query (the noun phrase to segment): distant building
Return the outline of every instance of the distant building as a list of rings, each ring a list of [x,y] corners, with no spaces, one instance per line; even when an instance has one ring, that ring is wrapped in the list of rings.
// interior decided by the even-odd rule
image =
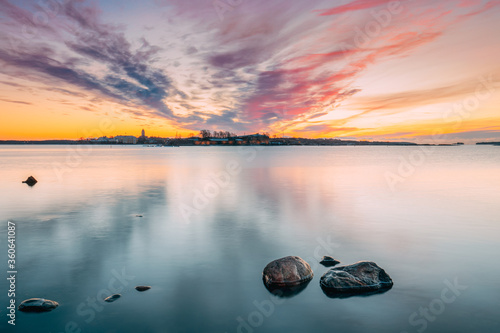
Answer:
[[[145,131],[143,128],[141,132],[141,137],[143,138],[147,137],[145,135]]]
[[[262,134],[252,134],[254,135],[249,135],[233,137],[221,138],[205,138],[195,137],[187,138],[195,145],[269,145],[269,136]]]
[[[241,139],[242,144],[253,145],[265,145],[269,144],[269,136],[262,134],[255,134],[251,135],[239,136],[238,139]]]

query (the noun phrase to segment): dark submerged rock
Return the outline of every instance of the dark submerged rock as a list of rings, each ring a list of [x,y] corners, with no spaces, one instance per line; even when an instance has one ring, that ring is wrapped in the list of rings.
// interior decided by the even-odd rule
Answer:
[[[32,298],[26,300],[21,303],[18,307],[19,310],[25,312],[46,312],[51,311],[60,305],[58,303],[54,301],[41,298]]]
[[[30,186],[34,186],[38,181],[32,176],[30,176],[26,179],[28,180],[26,180],[21,183],[25,183]]]
[[[362,261],[351,265],[336,267],[329,270],[321,277],[320,284],[325,294],[330,297],[348,297],[356,295],[369,295],[378,293],[382,293],[392,288],[393,282],[388,274],[374,262]]]
[[[116,294],[112,295],[104,299],[104,301],[108,302],[110,303],[115,301],[121,297],[121,295],[119,294]]]
[[[263,280],[266,285],[285,286],[290,286],[299,284],[310,281],[313,277],[313,272],[309,264],[299,257],[295,256],[288,256],[271,262],[264,268],[263,275]]]
[[[328,267],[334,266],[340,263],[341,262],[337,260],[330,256],[323,256],[322,260],[320,262],[323,266]]]
[[[141,292],[151,289],[151,286],[136,286],[135,288],[136,290]]]

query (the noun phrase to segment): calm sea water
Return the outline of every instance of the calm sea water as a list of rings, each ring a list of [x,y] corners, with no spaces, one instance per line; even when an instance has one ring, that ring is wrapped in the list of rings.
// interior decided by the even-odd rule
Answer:
[[[0,282],[1,332],[401,332],[500,332],[500,267],[497,262],[500,251],[500,147],[478,146],[420,148],[415,147],[209,147],[151,148],[136,146],[99,146],[87,147],[61,146],[0,146],[0,267],[7,276],[7,221],[15,222],[17,230],[17,265],[16,302],[33,297],[44,297],[59,302],[60,306],[50,313],[36,314],[17,313],[15,329],[7,324],[8,287],[5,278]],[[327,269],[317,263],[322,255],[331,255],[346,265],[363,259],[375,261],[390,274],[395,283],[393,289],[381,295],[336,299],[327,297],[319,286],[319,278]],[[261,275],[267,262],[288,255],[297,255],[310,262],[316,276],[304,291],[285,300],[272,295],[263,286]],[[123,296],[113,304],[94,302],[110,295],[117,288]],[[40,181],[32,188],[20,182],[31,174]],[[134,287],[143,283],[153,288],[143,293],[135,291]]]

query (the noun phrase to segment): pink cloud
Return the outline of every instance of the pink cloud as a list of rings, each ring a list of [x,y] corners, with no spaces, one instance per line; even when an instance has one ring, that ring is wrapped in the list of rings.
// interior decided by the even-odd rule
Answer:
[[[500,5],[500,0],[491,0],[493,1],[488,1],[483,7],[479,9],[468,13],[464,15],[464,17],[468,17],[475,16],[490,10]]]
[[[380,6],[392,2],[385,0],[357,0],[349,3],[326,10],[322,11],[321,16],[325,16],[341,14],[348,12],[361,10]]]
[[[401,1],[404,10],[359,46],[354,38],[366,29],[368,23],[378,22],[370,13],[370,9],[389,5],[389,0],[356,0],[328,9],[316,11],[327,2],[317,0],[303,1],[243,1],[225,13],[223,20],[218,17],[212,1],[155,0],[164,21],[146,23],[175,31],[176,37],[165,37],[165,44],[136,40],[136,34],[128,34],[135,26],[122,29],[103,19],[114,15],[103,15],[97,5],[88,4],[84,1],[71,1],[60,7],[59,15],[51,18],[50,24],[37,29],[40,38],[20,42],[22,54],[9,49],[7,34],[16,39],[23,25],[34,26],[32,10],[5,0],[0,0],[7,18],[2,24],[0,59],[25,73],[31,71],[85,90],[90,95],[105,97],[126,104],[145,106],[157,115],[172,119],[180,126],[185,125],[194,128],[223,119],[234,126],[247,126],[245,130],[259,130],[274,123],[287,124],[312,118],[331,110],[364,88],[356,85],[356,79],[372,66],[384,61],[407,56],[422,46],[436,42],[456,24],[491,10],[500,4],[500,0],[484,2],[479,0]],[[181,118],[167,107],[173,99],[186,110]],[[106,73],[87,72],[90,67],[85,63],[109,66]],[[197,99],[204,99],[212,113],[190,106]],[[165,65],[177,59],[185,60],[181,70]],[[176,89],[180,81],[183,92]]]

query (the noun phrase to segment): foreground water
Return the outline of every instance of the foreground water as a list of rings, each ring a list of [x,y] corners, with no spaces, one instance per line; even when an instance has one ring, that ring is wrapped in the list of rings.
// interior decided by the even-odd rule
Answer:
[[[500,332],[500,266],[496,263],[500,249],[500,147],[477,146],[420,148],[414,147],[217,147],[150,148],[137,146],[112,147],[35,146],[0,146],[0,260],[1,271],[7,272],[7,221],[16,223],[17,261],[16,301],[41,296],[59,302],[60,306],[50,313],[36,314],[16,313],[16,328],[7,323],[8,286],[4,278],[0,283],[0,330],[11,332],[429,332]],[[319,287],[319,278],[327,269],[317,263],[322,255],[332,255],[346,265],[363,259],[375,261],[390,274],[396,285],[386,294],[340,299],[328,298]],[[269,261],[288,255],[299,255],[312,265],[315,277],[305,290],[291,298],[281,299],[271,295],[262,284],[261,271]],[[123,297],[110,305],[94,301],[108,296],[111,289],[119,289]],[[40,181],[33,188],[20,183],[31,174]],[[152,289],[143,293],[135,292],[134,287],[142,284],[151,285]]]

